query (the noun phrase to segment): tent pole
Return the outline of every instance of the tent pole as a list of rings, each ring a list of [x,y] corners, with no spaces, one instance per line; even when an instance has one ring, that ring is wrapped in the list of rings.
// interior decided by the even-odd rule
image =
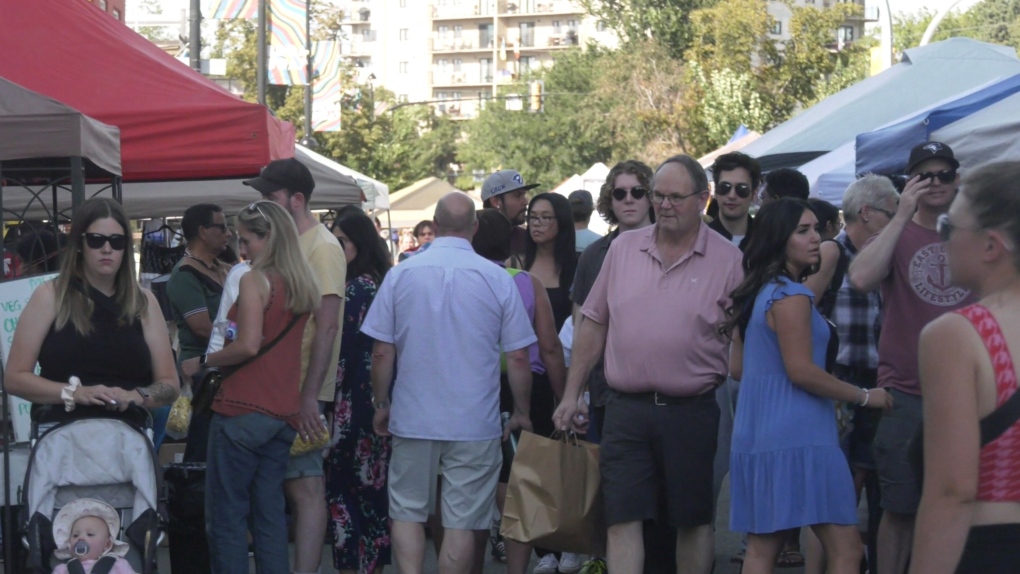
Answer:
[[[393,238],[391,216],[391,210],[387,208],[387,226],[389,233],[389,242],[391,245],[391,256],[395,256],[397,252],[398,243]]]
[[[267,11],[266,0],[258,0],[257,41],[257,102],[261,105],[266,106],[266,84],[267,78],[266,59],[266,43]]]
[[[72,183],[72,212],[84,203],[85,199],[85,193],[83,167],[81,156],[74,156],[70,158]]]

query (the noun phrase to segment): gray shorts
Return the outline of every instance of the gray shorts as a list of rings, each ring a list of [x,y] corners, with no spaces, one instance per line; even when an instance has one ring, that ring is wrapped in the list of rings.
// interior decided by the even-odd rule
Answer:
[[[874,438],[873,449],[881,496],[881,507],[885,510],[900,514],[916,514],[919,505],[921,494],[921,476],[914,468],[909,458],[910,444],[922,421],[922,400],[920,396],[906,393],[895,389],[886,388],[894,400],[893,409],[883,415]]]
[[[436,497],[437,473],[442,478],[442,519],[444,527],[465,530],[484,530],[490,527],[499,473],[502,464],[501,439],[481,441],[440,441],[404,438],[393,436],[388,478],[389,494],[389,514],[392,519],[408,522],[425,522],[435,507]]]
[[[296,456],[289,457],[285,478],[287,480],[309,477],[324,477],[324,463],[323,452],[320,450],[316,450]],[[326,406],[325,402],[319,401],[319,407],[320,413],[325,413]]]

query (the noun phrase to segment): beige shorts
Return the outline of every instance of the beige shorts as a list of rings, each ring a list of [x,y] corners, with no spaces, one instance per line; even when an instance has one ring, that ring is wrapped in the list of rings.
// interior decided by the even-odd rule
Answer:
[[[466,530],[483,530],[489,528],[502,459],[500,439],[481,441],[440,441],[393,437],[388,477],[390,513],[391,519],[409,522],[425,522],[436,505],[436,475],[442,479],[442,519],[443,527]]]

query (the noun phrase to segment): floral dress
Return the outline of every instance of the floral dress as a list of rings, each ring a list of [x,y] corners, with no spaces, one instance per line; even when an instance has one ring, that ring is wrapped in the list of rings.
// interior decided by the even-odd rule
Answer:
[[[329,531],[333,545],[334,567],[339,570],[351,570],[366,574],[391,562],[387,484],[387,470],[391,451],[390,438],[376,435],[373,429],[372,385],[370,380],[372,339],[359,330],[379,287],[371,277],[363,275],[347,282],[341,352],[338,365],[332,434],[335,441],[329,452],[325,472],[327,499],[330,514]]]

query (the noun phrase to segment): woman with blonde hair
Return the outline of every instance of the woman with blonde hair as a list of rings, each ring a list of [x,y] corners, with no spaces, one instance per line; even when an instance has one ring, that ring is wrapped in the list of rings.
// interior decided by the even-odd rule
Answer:
[[[179,382],[162,313],[153,293],[139,288],[134,271],[134,248],[130,225],[122,207],[111,199],[97,198],[86,202],[74,210],[67,247],[57,279],[39,285],[22,313],[15,332],[5,378],[8,392],[32,402],[32,418],[38,422],[57,422],[101,414],[129,419],[128,408],[131,404],[151,408],[172,404],[179,392]],[[140,409],[130,412],[145,417]],[[38,361],[40,374],[34,373]]]
[[[230,367],[212,404],[214,413],[209,432],[206,490],[206,516],[213,573],[248,573],[248,516],[252,516],[252,533],[256,567],[258,572],[289,572],[289,565],[283,487],[290,448],[296,434],[295,425],[300,413],[301,340],[305,324],[321,298],[314,275],[300,251],[296,226],[291,216],[281,207],[270,201],[255,201],[236,217],[240,251],[251,263],[251,270],[241,278],[238,299],[226,317],[237,325],[228,326],[223,350],[182,362],[183,373],[191,376],[204,367]]]
[[[945,246],[952,283],[972,290],[979,299],[976,304],[942,315],[923,328],[919,344],[920,381],[923,395],[924,437],[924,486],[917,518],[910,572],[929,574],[957,572],[991,574],[1020,572],[1020,431],[1016,367],[1011,350],[1020,350],[1020,188],[1020,162],[1003,162],[982,167],[965,179],[948,212],[939,217],[936,227]]]

